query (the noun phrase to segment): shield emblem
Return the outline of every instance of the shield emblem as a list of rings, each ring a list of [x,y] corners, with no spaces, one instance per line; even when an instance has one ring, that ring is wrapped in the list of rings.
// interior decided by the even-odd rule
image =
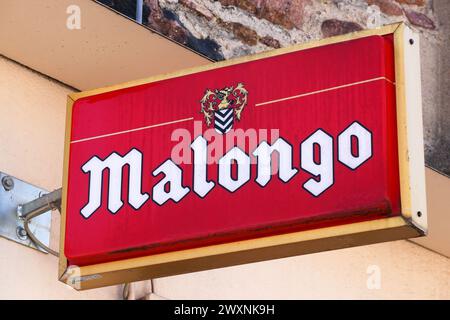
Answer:
[[[221,134],[224,134],[231,130],[233,126],[234,120],[234,116],[233,109],[229,108],[226,109],[222,109],[214,112],[214,127],[217,132]]]
[[[247,100],[248,92],[242,83],[238,83],[238,85],[234,87],[233,86],[220,89],[212,90],[207,89],[201,101],[201,112],[204,116],[206,125],[209,127],[214,123],[214,127],[215,131],[221,134],[225,134],[230,131],[233,127],[235,120],[240,121],[242,112],[247,104]]]

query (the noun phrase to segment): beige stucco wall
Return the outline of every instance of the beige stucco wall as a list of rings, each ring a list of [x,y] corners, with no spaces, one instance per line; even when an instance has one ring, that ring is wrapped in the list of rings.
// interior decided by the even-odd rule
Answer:
[[[64,134],[65,110],[66,96],[72,90],[0,56],[0,170],[21,179],[48,190],[53,190],[61,186]],[[57,281],[57,258],[53,256],[44,254],[0,237],[0,299],[89,299],[93,298],[102,299],[115,299],[120,297],[121,293],[119,287],[113,287],[80,293]],[[59,213],[53,213],[51,246],[56,249],[58,245],[59,229]]]
[[[154,280],[155,294],[173,299],[450,299],[450,260],[407,241],[394,242],[327,252],[208,271]],[[367,282],[374,279],[373,266],[378,266],[380,283],[380,289],[368,289]]]
[[[158,279],[154,280],[154,292],[160,296],[171,299],[217,299],[251,299],[354,298],[401,298],[450,299],[450,260],[408,241],[407,240],[304,256]],[[64,125],[66,95],[71,89],[0,56],[0,170],[41,187],[52,190],[61,186]],[[82,292],[77,292],[57,281],[57,259],[7,240],[0,238],[0,299],[20,298],[91,299],[121,299],[121,287],[112,287]],[[376,265],[380,272],[380,289],[369,289],[366,284],[371,275],[366,272]],[[52,224],[52,247],[57,248],[59,232],[59,217],[55,212]],[[140,294],[145,283],[141,283]]]

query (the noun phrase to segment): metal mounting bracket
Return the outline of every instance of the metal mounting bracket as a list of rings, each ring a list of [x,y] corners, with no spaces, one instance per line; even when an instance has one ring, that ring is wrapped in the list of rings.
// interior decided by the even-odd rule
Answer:
[[[0,172],[0,236],[24,245],[38,250],[47,254],[45,250],[35,245],[28,235],[24,227],[24,218],[31,207],[29,205],[36,202],[32,200],[41,199],[43,195],[48,194],[48,191],[42,189],[4,173]],[[38,240],[49,247],[50,238],[51,216],[51,209],[46,206],[44,213],[30,220],[29,225],[30,230]]]

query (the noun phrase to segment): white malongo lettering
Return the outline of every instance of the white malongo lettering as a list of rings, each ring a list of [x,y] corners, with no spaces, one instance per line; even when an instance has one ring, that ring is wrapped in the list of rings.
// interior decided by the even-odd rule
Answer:
[[[137,210],[143,206],[150,198],[158,205],[162,206],[169,200],[179,202],[192,190],[188,187],[183,185],[183,169],[171,159],[166,160],[152,172],[153,176],[164,176],[161,180],[153,186],[151,194],[142,191],[143,155],[141,151],[134,148],[122,156],[115,151],[104,159],[94,156],[85,163],[81,168],[83,172],[89,175],[89,187],[87,204],[81,209],[81,215],[87,219],[93,215],[102,205],[103,177],[105,169],[108,175],[107,198],[107,210],[113,214],[117,213],[124,205],[122,197],[123,171],[128,165],[128,204]],[[273,174],[277,174],[279,179],[285,183],[289,182],[301,169],[313,176],[300,186],[313,196],[318,197],[334,184],[334,138],[322,129],[318,129],[300,143],[300,162],[297,168],[293,162],[293,148],[291,144],[280,136],[271,145],[266,141],[261,141],[251,153],[256,159],[256,176],[253,180],[262,187],[266,187],[270,182]],[[192,163],[193,167],[192,191],[201,198],[206,197],[217,185],[231,192],[236,192],[247,183],[251,181],[251,159],[249,155],[237,146],[233,147],[218,160],[218,174],[217,181],[208,181],[208,141],[200,134],[190,145],[193,155]],[[372,143],[372,133],[356,120],[337,136],[337,160],[351,170],[355,170],[372,157],[373,153]],[[273,156],[278,156],[277,166],[273,167]]]

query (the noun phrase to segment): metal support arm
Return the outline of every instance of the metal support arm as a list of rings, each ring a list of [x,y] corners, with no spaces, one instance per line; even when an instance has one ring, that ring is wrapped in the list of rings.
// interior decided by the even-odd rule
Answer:
[[[24,204],[18,206],[17,211],[19,218],[26,219],[31,215],[35,217],[49,210],[58,209],[60,212],[61,208],[61,200],[62,190],[61,188],[44,195],[34,200]]]
[[[59,257],[59,253],[51,249],[40,241],[35,236],[29,227],[30,220],[50,210],[57,209],[60,211],[61,207],[61,188],[49,193],[44,195],[34,200],[24,204],[18,206],[17,211],[19,218],[23,219],[24,223],[24,228],[27,234],[34,243],[35,245],[40,247],[51,254]]]

